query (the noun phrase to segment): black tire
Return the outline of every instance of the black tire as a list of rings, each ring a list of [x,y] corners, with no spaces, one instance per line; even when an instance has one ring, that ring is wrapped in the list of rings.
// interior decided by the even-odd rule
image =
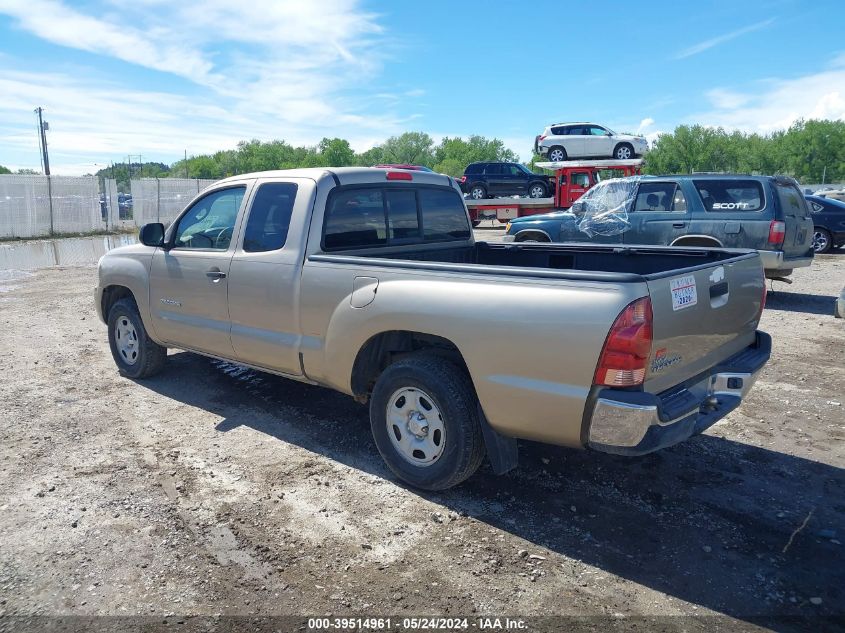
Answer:
[[[484,186],[479,184],[474,184],[469,190],[469,195],[471,199],[485,199],[487,196],[487,191]]]
[[[567,153],[564,147],[560,146],[554,146],[549,149],[547,156],[549,161],[556,162],[564,161],[568,159]],[[560,152],[561,156],[560,158],[553,158],[553,153]]]
[[[111,352],[120,374],[127,377],[136,379],[150,377],[160,372],[164,366],[167,354],[167,349],[151,340],[147,333],[134,300],[129,298],[124,298],[114,303],[108,313],[108,335]],[[127,329],[130,323],[135,333],[135,343],[129,352],[121,349],[118,343],[118,326],[121,322]]]
[[[832,235],[828,230],[821,227],[815,227],[812,242],[812,246],[815,254],[823,254],[829,252],[833,245]]]
[[[634,159],[635,157],[633,146],[627,143],[620,143],[614,150],[613,157],[618,160],[623,160]]]
[[[472,384],[467,373],[448,360],[428,353],[420,353],[402,359],[388,366],[378,379],[371,395],[370,408],[371,430],[379,452],[389,468],[396,476],[413,487],[431,491],[448,489],[459,484],[468,478],[479,468],[485,454],[481,425],[478,417],[477,400]],[[415,465],[402,456],[388,436],[387,411],[391,396],[403,388],[419,389],[428,394],[439,411],[445,432],[443,452],[434,463],[424,466]]]
[[[528,190],[528,198],[543,198],[548,196],[547,188],[546,185],[540,182],[529,183]]]

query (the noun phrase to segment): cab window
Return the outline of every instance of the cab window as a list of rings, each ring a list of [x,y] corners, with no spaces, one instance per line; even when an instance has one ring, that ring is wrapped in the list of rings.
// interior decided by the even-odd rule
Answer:
[[[280,249],[284,247],[287,237],[294,202],[296,197],[297,185],[292,183],[266,183],[259,187],[251,207],[245,230],[243,248],[244,252],[266,252]]]
[[[192,205],[179,221],[174,237],[173,244],[174,248],[227,250],[230,245],[238,212],[245,193],[245,186],[216,190],[206,195]]]

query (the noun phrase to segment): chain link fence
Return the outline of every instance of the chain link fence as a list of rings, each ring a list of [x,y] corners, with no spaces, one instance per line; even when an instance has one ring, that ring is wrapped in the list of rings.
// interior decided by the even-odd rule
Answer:
[[[105,178],[101,194],[96,177],[77,177],[30,175],[0,175],[0,238],[20,238],[43,237],[66,233],[85,233],[107,230],[117,230],[138,227],[150,222],[170,223],[195,195],[212,184],[214,180],[198,179],[156,178],[131,180],[131,194],[120,193],[115,180]]]
[[[97,179],[93,177],[76,177],[29,175],[0,175],[0,238],[37,237],[60,233],[82,233],[100,230],[105,227],[100,210]]]
[[[152,222],[160,222],[166,224],[171,223],[185,207],[189,201],[201,191],[216,181],[212,180],[168,178],[164,179],[146,178],[131,181],[131,186],[134,222],[138,226]]]

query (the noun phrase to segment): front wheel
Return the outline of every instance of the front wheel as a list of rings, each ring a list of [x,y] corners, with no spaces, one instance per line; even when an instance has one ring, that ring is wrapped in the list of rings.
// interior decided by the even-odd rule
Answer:
[[[477,470],[484,457],[483,437],[477,409],[477,401],[471,381],[465,372],[444,358],[424,353],[407,357],[392,364],[380,375],[372,393],[370,408],[371,429],[379,453],[395,475],[412,486],[427,490],[444,490],[463,482]]]
[[[830,232],[823,228],[816,227],[813,234],[812,245],[813,249],[816,254],[820,254],[827,253],[832,247],[832,238]]]
[[[110,349],[120,374],[130,378],[144,378],[152,376],[160,372],[166,362],[167,350],[150,339],[146,331],[134,300],[126,298],[116,301],[108,313],[108,332]]]
[[[632,146],[628,144],[621,144],[614,150],[614,157],[618,160],[626,160],[634,158],[634,152]]]

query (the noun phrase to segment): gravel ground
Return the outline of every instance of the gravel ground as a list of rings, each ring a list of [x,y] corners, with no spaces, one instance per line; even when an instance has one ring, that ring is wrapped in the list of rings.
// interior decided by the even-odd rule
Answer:
[[[92,309],[94,267],[54,268],[28,273],[0,273],[0,403],[5,423],[0,426],[0,616],[0,628],[32,628],[32,620],[10,620],[7,616],[104,615],[165,616],[228,615],[422,615],[605,616],[631,625],[623,616],[652,618],[664,631],[765,626],[783,630],[806,626],[807,621],[759,618],[845,616],[845,450],[845,323],[832,317],[833,301],[845,282],[845,257],[840,253],[821,257],[769,296],[761,327],[775,336],[773,358],[743,406],[700,437],[636,460],[523,442],[518,470],[497,478],[486,465],[467,484],[445,493],[424,494],[397,484],[381,461],[369,434],[367,409],[343,395],[172,349],[163,375],[139,383],[119,376],[109,354],[105,330]],[[722,618],[668,618],[716,614]]]

